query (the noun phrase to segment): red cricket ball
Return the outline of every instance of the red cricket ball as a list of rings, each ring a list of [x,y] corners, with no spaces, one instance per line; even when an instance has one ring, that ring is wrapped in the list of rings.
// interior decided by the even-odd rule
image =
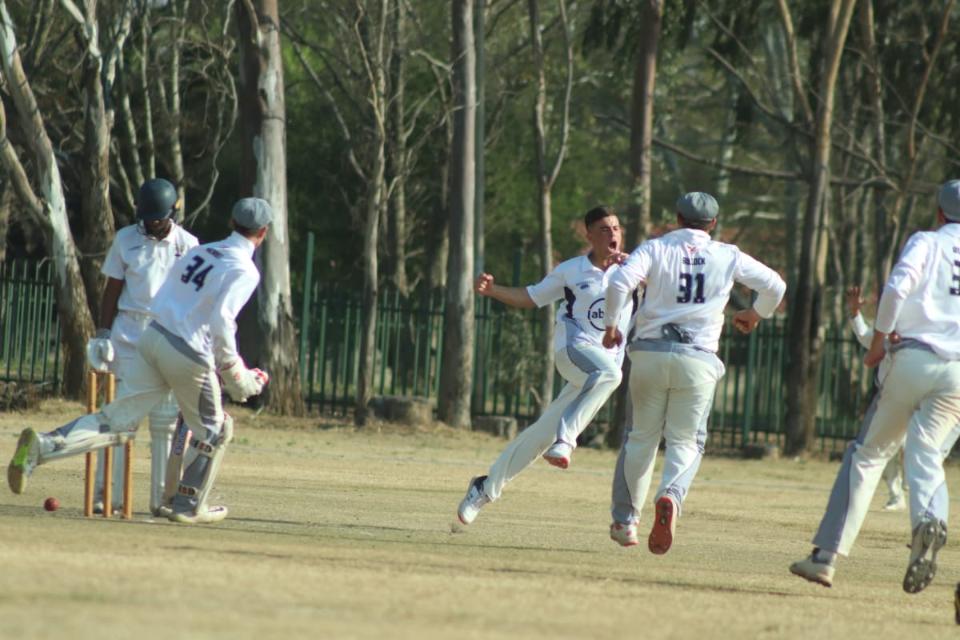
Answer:
[[[48,497],[44,502],[43,506],[46,511],[54,511],[58,509],[60,505],[59,500],[54,497]]]

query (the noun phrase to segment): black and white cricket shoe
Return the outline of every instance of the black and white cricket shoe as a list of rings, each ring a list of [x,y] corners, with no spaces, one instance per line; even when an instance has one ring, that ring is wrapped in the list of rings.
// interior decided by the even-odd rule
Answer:
[[[910,559],[902,586],[906,593],[918,593],[925,589],[932,581],[936,574],[936,557],[939,550],[945,545],[947,538],[947,527],[944,521],[933,519],[925,519],[918,524],[913,533]]]

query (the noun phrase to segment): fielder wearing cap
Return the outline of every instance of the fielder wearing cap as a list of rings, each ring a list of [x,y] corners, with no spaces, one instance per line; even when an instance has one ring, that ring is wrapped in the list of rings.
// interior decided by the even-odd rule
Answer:
[[[940,187],[938,194],[938,203],[940,210],[946,218],[953,222],[960,222],[960,180],[955,179],[947,182]]]
[[[240,199],[234,206],[231,213],[231,218],[235,229],[239,228],[248,231],[258,231],[270,225],[273,219],[272,209],[267,201],[260,198],[252,197]]]
[[[637,543],[636,525],[646,501],[660,440],[666,441],[662,478],[654,499],[655,515],[647,546],[652,553],[663,554],[671,548],[681,508],[701,462],[707,435],[707,423],[717,382],[724,373],[724,365],[716,355],[725,318],[724,313],[734,283],[742,283],[759,293],[752,308],[736,312],[733,323],[743,334],[753,331],[760,319],[772,316],[785,292],[785,283],[776,272],[739,250],[736,246],[712,240],[709,233],[715,228],[720,206],[710,193],[694,192],[681,196],[676,203],[678,229],[640,245],[611,277],[606,297],[604,347],[623,342],[623,333],[613,322],[630,299],[642,288],[644,301],[635,317],[633,339],[627,348],[631,363],[629,383],[632,409],[613,478],[611,538],[625,547]]]
[[[914,233],[907,241],[880,297],[872,340],[864,361],[870,368],[882,363],[888,351],[897,355],[890,360],[856,440],[848,446],[808,557],[792,564],[789,571],[812,582],[832,586],[836,557],[850,554],[886,462],[904,442],[904,468],[908,486],[912,537],[908,564],[902,585],[906,593],[918,593],[931,582],[936,572],[936,557],[947,536],[948,496],[941,449],[960,420],[960,208],[960,180],[951,180],[940,187],[937,196],[937,230]],[[895,332],[900,338],[894,345],[885,339]]]
[[[127,376],[127,393],[97,413],[83,416],[53,431],[41,435],[30,428],[23,430],[7,473],[11,491],[22,494],[35,467],[57,459],[124,442],[131,437],[143,416],[172,390],[177,400],[183,417],[176,430],[166,472],[165,490],[160,511],[174,522],[205,523],[218,522],[227,516],[227,508],[207,504],[225,449],[233,435],[232,421],[221,406],[221,384],[234,400],[241,401],[262,391],[269,379],[263,371],[247,368],[237,352],[235,341],[236,316],[254,292],[261,276],[253,262],[254,251],[263,242],[273,215],[269,204],[262,199],[246,198],[235,204],[231,216],[234,231],[226,239],[192,248],[174,266],[155,297],[150,310],[155,316],[138,341],[138,355]]]

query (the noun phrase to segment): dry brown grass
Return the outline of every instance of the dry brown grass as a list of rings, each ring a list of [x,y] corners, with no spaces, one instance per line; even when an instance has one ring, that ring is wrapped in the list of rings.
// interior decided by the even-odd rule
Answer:
[[[193,527],[151,521],[146,514],[147,447],[139,445],[136,466],[137,519],[133,522],[85,520],[80,516],[82,456],[39,469],[23,497],[0,491],[0,637],[9,638],[379,638],[865,638],[954,637],[952,590],[960,574],[954,542],[941,553],[940,575],[926,592],[910,597],[899,589],[907,557],[907,515],[879,512],[880,494],[851,559],[842,561],[833,590],[809,584],[788,574],[788,563],[806,554],[837,465],[824,462],[761,462],[712,457],[704,461],[671,552],[658,558],[641,546],[624,550],[607,539],[609,488],[614,452],[579,450],[570,469],[562,472],[539,462],[510,486],[500,502],[488,506],[469,529],[454,525],[456,507],[471,476],[484,470],[505,443],[488,437],[431,427],[412,430],[386,426],[361,433],[329,420],[279,420],[240,413],[236,443],[229,452],[216,494],[232,511],[221,526]],[[5,463],[23,423],[46,428],[62,423],[79,406],[50,401],[33,414],[0,414],[0,455]],[[40,504],[51,494],[64,504],[56,513],[45,513]]]

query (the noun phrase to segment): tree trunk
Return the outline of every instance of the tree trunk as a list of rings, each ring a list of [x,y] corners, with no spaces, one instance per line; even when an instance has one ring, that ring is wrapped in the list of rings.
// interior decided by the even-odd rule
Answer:
[[[102,265],[115,233],[115,228],[109,191],[110,181],[110,124],[107,116],[101,75],[103,64],[98,39],[97,0],[85,0],[85,23],[80,25],[88,42],[83,74],[85,94],[84,117],[84,161],[80,164],[81,192],[81,220],[83,232],[77,243],[83,256],[80,263],[91,313],[95,319],[99,316],[100,300],[107,278],[101,273]]]
[[[536,72],[536,89],[532,117],[535,141],[537,190],[537,205],[539,220],[538,245],[542,278],[553,270],[551,183],[546,164],[546,132],[545,115],[547,94],[545,65],[538,0],[528,0],[530,34]],[[539,311],[540,337],[538,349],[543,355],[543,366],[540,385],[538,391],[538,413],[542,413],[553,398],[554,375],[554,356],[555,308],[551,305]]]
[[[2,111],[3,143],[3,162],[8,173],[20,177],[14,180],[21,202],[32,211],[35,218],[43,227],[47,254],[52,257],[56,276],[55,283],[64,349],[63,385],[65,394],[71,397],[79,397],[85,382],[86,363],[85,346],[94,328],[80,271],[74,240],[69,227],[61,178],[52,143],[49,138],[31,86],[23,70],[12,22],[4,0],[0,0],[0,61],[7,88],[13,101],[24,137],[32,153],[40,194],[34,194],[22,166],[13,153],[5,134],[6,113]]]
[[[475,148],[475,54],[473,38],[473,0],[452,0],[454,123],[451,163],[450,253],[448,261],[443,353],[438,405],[438,418],[454,427],[469,428],[471,423],[470,404],[473,375],[474,328],[473,257],[474,246]]]
[[[790,365],[787,375],[786,454],[792,455],[811,449],[816,437],[817,386],[822,345],[821,328],[822,295],[827,244],[824,228],[828,212],[827,204],[830,169],[831,133],[836,80],[855,0],[833,0],[823,54],[823,70],[818,89],[820,100],[815,119],[815,133],[812,143],[810,185],[803,221],[796,287],[791,304],[788,348]]]
[[[237,3],[241,69],[240,85],[243,137],[241,190],[243,194],[263,198],[271,204],[274,220],[259,253],[262,277],[257,296],[257,319],[260,332],[261,364],[271,375],[266,400],[271,410],[286,415],[303,415],[304,409],[300,384],[297,341],[293,315],[289,272],[290,237],[288,228],[284,89],[277,0],[256,0],[256,14],[248,12],[249,3]]]
[[[405,299],[408,294],[409,284],[406,263],[407,258],[406,245],[407,238],[406,181],[408,176],[407,157],[407,134],[405,122],[405,74],[406,70],[405,13],[400,0],[394,0],[392,7],[392,44],[393,50],[391,69],[391,97],[389,108],[391,125],[390,164],[390,170],[393,187],[391,192],[392,214],[388,220],[390,224],[390,255],[392,262],[391,272],[394,287]]]
[[[4,178],[0,183],[0,263],[4,262],[6,257],[8,231],[14,193],[12,188],[8,179]]]
[[[639,52],[634,71],[631,113],[630,163],[631,179],[631,199],[628,217],[635,226],[634,237],[637,245],[649,236],[652,224],[651,215],[651,187],[652,135],[658,47],[663,11],[663,0],[643,0]]]

